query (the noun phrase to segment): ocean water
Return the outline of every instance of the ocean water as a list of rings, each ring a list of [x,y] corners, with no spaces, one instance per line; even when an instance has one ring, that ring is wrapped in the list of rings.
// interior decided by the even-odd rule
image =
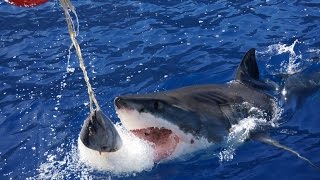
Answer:
[[[73,1],[79,18],[80,32],[78,37],[92,85],[102,109],[114,123],[120,123],[113,106],[113,98],[121,94],[157,92],[195,84],[226,83],[232,80],[236,69],[245,52],[251,48],[256,48],[258,64],[262,79],[271,81],[280,88],[273,93],[279,100],[279,113],[283,115],[266,134],[283,144],[292,148],[315,163],[320,165],[320,119],[319,115],[320,95],[319,88],[303,90],[298,93],[290,93],[290,86],[295,86],[295,80],[290,85],[286,80],[295,75],[314,77],[310,74],[319,72],[320,52],[320,4],[317,0],[301,1],[291,1],[269,0],[263,1],[174,1],[102,1],[84,0]],[[33,8],[19,8],[0,1],[0,179],[202,179],[320,179],[320,171],[287,152],[252,140],[246,140],[249,130],[254,129],[256,124],[252,119],[247,119],[232,131],[239,136],[233,140],[240,142],[236,145],[228,143],[220,148],[208,148],[165,162],[155,164],[144,161],[135,165],[143,167],[140,171],[119,173],[115,171],[97,170],[87,166],[79,161],[77,141],[81,126],[89,111],[87,90],[74,49],[69,50],[71,43],[62,9],[56,0]],[[126,162],[125,156],[118,160]],[[307,79],[302,79],[302,85]],[[287,89],[283,88],[287,84]]]

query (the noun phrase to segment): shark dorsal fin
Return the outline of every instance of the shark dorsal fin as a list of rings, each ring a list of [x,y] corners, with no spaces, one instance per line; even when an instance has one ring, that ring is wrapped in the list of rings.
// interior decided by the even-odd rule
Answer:
[[[236,73],[235,79],[246,84],[248,83],[250,84],[254,82],[255,81],[259,81],[259,71],[256,60],[255,53],[255,49],[253,48],[246,53],[239,66]]]

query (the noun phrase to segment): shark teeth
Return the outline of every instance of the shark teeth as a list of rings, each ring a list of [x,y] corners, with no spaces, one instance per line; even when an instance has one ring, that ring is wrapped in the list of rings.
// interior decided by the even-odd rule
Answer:
[[[172,154],[176,148],[180,140],[180,138],[170,130],[162,127],[163,128],[154,127],[150,127],[148,128],[131,130],[132,133],[136,136],[151,143],[153,148],[155,149],[155,160],[158,161],[166,158]]]

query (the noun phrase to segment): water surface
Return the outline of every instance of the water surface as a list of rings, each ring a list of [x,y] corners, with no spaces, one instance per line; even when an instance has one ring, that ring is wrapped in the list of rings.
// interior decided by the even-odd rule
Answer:
[[[257,58],[262,78],[272,79],[279,85],[284,83],[278,75],[298,73],[304,69],[319,71],[320,37],[320,4],[317,0],[301,1],[282,1],[278,0],[256,1],[179,1],[175,0],[167,1],[117,1],[87,0],[74,2],[80,21],[80,34],[78,38],[97,98],[103,110],[115,123],[119,121],[113,107],[113,98],[121,94],[153,92],[167,90],[189,85],[212,83],[226,83],[233,79],[234,73],[242,57],[247,50],[253,47],[257,49]],[[218,155],[223,149],[213,150],[209,148],[195,153],[192,157],[178,159],[156,165],[147,171],[119,176],[108,172],[93,170],[77,162],[77,150],[76,143],[81,126],[89,110],[86,86],[73,49],[68,63],[68,50],[71,43],[62,9],[55,0],[44,5],[29,9],[14,7],[4,2],[0,2],[0,175],[0,179],[53,178],[74,179],[87,178],[102,179],[107,177],[137,179],[153,178],[160,179],[299,179],[320,179],[320,172],[303,161],[283,151],[258,142],[248,141],[231,153],[228,160]],[[271,137],[296,150],[320,165],[320,130],[319,117],[320,95],[317,91],[304,97],[292,110],[292,117],[283,119],[278,127],[267,132]]]

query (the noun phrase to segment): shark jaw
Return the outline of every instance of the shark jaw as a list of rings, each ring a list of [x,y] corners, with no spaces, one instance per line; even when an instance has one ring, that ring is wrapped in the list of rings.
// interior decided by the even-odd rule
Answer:
[[[157,161],[171,159],[179,156],[185,154],[190,153],[199,149],[206,148],[211,145],[207,140],[203,138],[195,137],[190,133],[186,133],[179,128],[178,126],[171,123],[162,118],[156,117],[149,113],[143,112],[138,112],[137,110],[128,108],[116,108],[117,115],[120,119],[123,126],[128,130],[132,132],[135,136],[148,142],[151,144],[155,151],[155,160]]]

